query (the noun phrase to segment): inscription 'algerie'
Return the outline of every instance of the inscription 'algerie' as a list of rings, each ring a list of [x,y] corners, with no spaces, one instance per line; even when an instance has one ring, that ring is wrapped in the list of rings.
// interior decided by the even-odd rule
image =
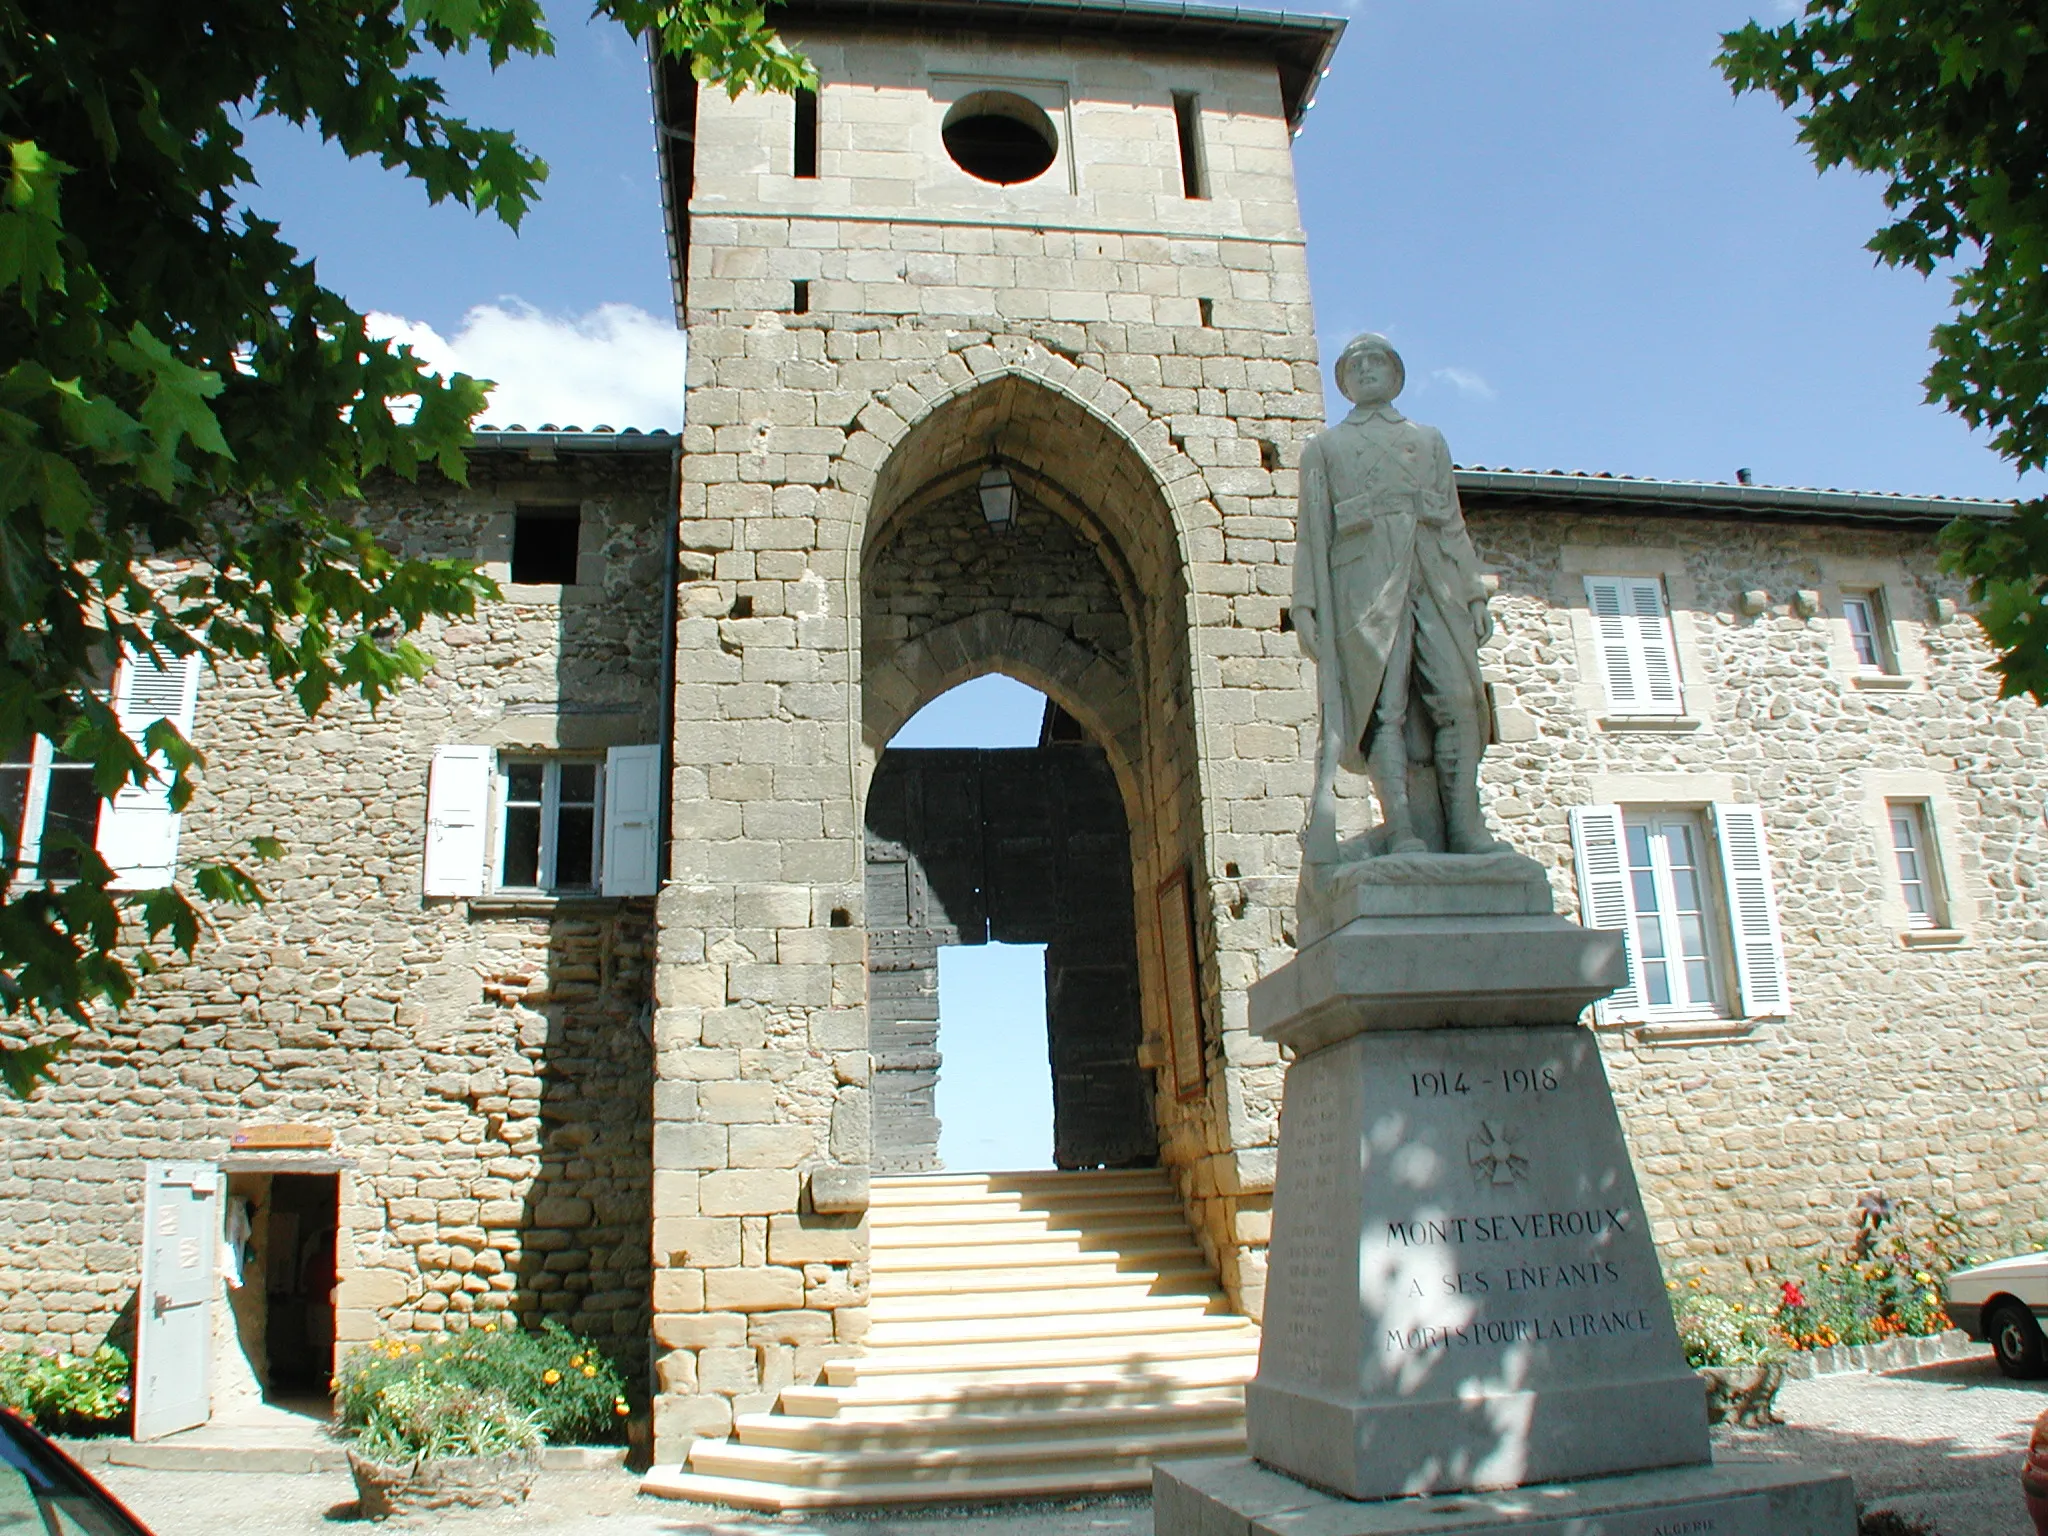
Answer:
[[[1434,1218],[1387,1222],[1387,1239],[1404,1247],[1593,1236],[1610,1231],[1627,1231],[1633,1215],[1626,1207],[1583,1210]]]

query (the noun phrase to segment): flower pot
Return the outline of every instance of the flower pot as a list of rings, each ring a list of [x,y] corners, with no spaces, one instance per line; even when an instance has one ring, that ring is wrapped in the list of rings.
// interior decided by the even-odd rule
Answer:
[[[489,1457],[424,1458],[404,1463],[383,1463],[366,1459],[350,1449],[347,1459],[357,1487],[360,1513],[378,1519],[396,1514],[457,1508],[481,1508],[520,1503],[527,1497],[540,1466],[540,1452],[538,1448]]]
[[[1710,1424],[1727,1423],[1751,1427],[1763,1427],[1779,1422],[1773,1411],[1775,1398],[1786,1377],[1786,1367],[1781,1361],[1732,1366],[1705,1366],[1695,1368],[1706,1390],[1708,1420]]]
[[[2036,1419],[2030,1442],[2019,1473],[2024,1502],[2038,1534],[2048,1536],[2048,1409]]]

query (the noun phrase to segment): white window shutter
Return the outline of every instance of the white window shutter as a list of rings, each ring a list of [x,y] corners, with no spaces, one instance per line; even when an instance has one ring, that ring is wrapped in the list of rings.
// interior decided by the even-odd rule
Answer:
[[[1619,715],[1682,715],[1683,698],[1673,633],[1660,579],[1650,578],[1587,576],[1585,584],[1611,711]]]
[[[1621,809],[1613,804],[1571,808],[1569,818],[1579,889],[1582,922],[1588,927],[1619,932],[1623,937],[1626,978],[1622,986],[1594,1004],[1596,1023],[1611,1024],[1638,1021],[1644,1016],[1636,949],[1635,918]]]
[[[655,894],[658,877],[661,748],[655,744],[614,747],[608,750],[604,791],[604,833],[600,892],[607,896],[638,896]]]
[[[1715,835],[1721,858],[1742,1010],[1746,1017],[1781,1016],[1789,1013],[1789,992],[1781,932],[1769,862],[1763,814],[1759,806],[1721,803],[1714,805]]]
[[[125,782],[111,799],[102,803],[95,836],[96,849],[114,873],[114,889],[154,889],[173,883],[182,817],[170,806],[171,768],[159,753],[149,758],[159,777],[145,787]],[[199,655],[146,657],[131,654],[122,661],[115,680],[114,705],[122,730],[141,748],[146,730],[159,720],[167,720],[189,739],[193,730],[202,664]]]
[[[435,748],[430,771],[423,889],[426,896],[476,896],[483,895],[487,854],[490,798],[495,756],[493,749],[481,746],[446,745]]]

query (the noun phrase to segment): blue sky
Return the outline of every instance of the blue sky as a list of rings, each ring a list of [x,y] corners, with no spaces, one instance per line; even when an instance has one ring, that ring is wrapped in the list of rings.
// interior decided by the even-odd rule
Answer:
[[[1726,478],[1746,466],[1762,481],[1955,494],[2010,495],[2011,474],[1956,421],[1919,400],[1928,329],[1943,313],[1944,284],[1876,268],[1862,246],[1883,215],[1876,184],[1847,172],[1816,177],[1775,102],[1733,99],[1710,64],[1719,32],[1782,0],[1405,0],[1360,4],[1296,150],[1324,351],[1360,328],[1387,331],[1410,362],[1409,410],[1443,428],[1460,463],[1597,469],[1674,478]],[[577,8],[557,8],[558,57],[499,72],[459,59],[446,71],[454,103],[477,119],[514,128],[553,168],[541,203],[518,236],[451,206],[429,209],[416,187],[268,124],[251,134],[262,185],[250,200],[319,261],[323,275],[359,304],[431,329],[460,364],[487,367],[507,383],[491,419],[545,413],[584,423],[633,411],[643,427],[674,420],[680,351],[673,338],[644,63],[615,26],[581,22]]]

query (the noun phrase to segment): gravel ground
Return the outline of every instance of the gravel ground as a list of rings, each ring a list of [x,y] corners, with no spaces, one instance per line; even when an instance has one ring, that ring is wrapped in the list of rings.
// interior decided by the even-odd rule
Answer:
[[[1862,1374],[1789,1382],[1780,1395],[1781,1426],[1725,1433],[1729,1447],[1841,1467],[1852,1474],[1864,1505],[1932,1522],[1939,1536],[2033,1536],[2018,1493],[2017,1468],[2033,1419],[2048,1406],[2048,1383],[2018,1385],[1999,1376],[1987,1352],[1969,1359],[1878,1376]],[[1130,1498],[888,1514],[863,1518],[747,1515],[638,1496],[630,1473],[544,1473],[531,1501],[516,1509],[387,1522],[385,1529],[445,1528],[481,1536],[511,1531],[542,1536],[588,1530],[612,1536],[932,1536],[938,1526],[968,1527],[973,1536],[1153,1536],[1149,1499]],[[101,1479],[161,1536],[334,1536],[371,1527],[355,1513],[352,1484],[346,1474],[205,1474],[98,1468]]]

